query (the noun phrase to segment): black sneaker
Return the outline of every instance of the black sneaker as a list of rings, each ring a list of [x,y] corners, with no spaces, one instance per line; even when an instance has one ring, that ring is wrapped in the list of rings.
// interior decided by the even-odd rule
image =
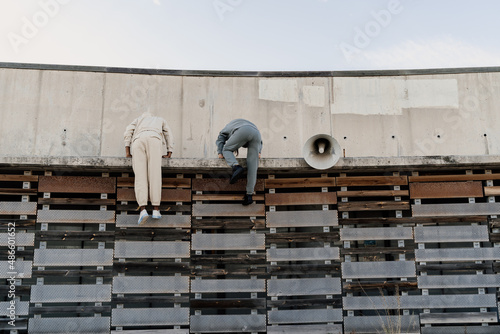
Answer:
[[[252,195],[246,194],[245,195],[243,198],[243,200],[242,205],[246,206],[252,204],[253,202]]]
[[[245,169],[238,165],[236,165],[232,167],[232,175],[230,179],[230,184],[233,184],[243,176],[244,170]]]

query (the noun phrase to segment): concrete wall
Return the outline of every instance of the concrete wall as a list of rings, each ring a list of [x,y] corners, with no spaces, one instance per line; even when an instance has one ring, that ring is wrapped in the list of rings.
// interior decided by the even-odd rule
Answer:
[[[167,119],[174,133],[176,158],[216,158],[215,140],[220,129],[233,118],[246,118],[259,125],[264,139],[263,158],[301,158],[303,142],[316,133],[326,133],[334,136],[345,151],[346,157],[375,157],[461,155],[498,155],[500,151],[500,116],[495,107],[500,104],[500,73],[492,72],[425,75],[341,77],[333,76],[271,77],[154,75],[77,71],[0,68],[0,156],[123,156],[123,132],[127,124],[147,109]]]

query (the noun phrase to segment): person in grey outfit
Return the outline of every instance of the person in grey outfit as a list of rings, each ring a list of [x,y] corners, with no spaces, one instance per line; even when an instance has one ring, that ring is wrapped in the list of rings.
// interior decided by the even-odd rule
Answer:
[[[247,178],[246,193],[241,204],[246,205],[253,203],[252,195],[253,195],[257,177],[258,162],[261,154],[262,144],[261,135],[256,125],[245,119],[235,119],[228,123],[220,132],[216,141],[217,149],[219,158],[224,158],[228,164],[232,169],[232,175],[230,179],[230,184],[234,183],[243,176],[244,170],[238,163],[234,154],[240,147],[247,148]]]

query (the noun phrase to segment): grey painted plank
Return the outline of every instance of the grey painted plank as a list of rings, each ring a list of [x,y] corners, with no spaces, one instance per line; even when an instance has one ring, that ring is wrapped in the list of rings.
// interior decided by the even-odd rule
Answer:
[[[115,241],[115,258],[186,258],[190,257],[190,242],[178,241]]]
[[[111,266],[113,263],[113,249],[35,249],[33,265],[36,266]]]
[[[500,203],[451,203],[449,204],[430,204],[412,205],[412,216],[417,217],[426,217],[449,216],[485,215],[496,215],[500,214]]]
[[[218,279],[193,279],[191,282],[191,292],[194,293],[227,292],[225,293],[236,292],[266,292],[266,281],[263,279],[226,279],[222,280]]]
[[[20,301],[16,300],[14,305],[15,315],[18,316],[25,316],[29,315],[29,302],[27,301]],[[5,302],[0,302],[0,316],[9,316],[10,312],[9,308],[13,309],[10,300]]]
[[[340,236],[341,240],[345,241],[368,240],[398,240],[413,239],[413,229],[410,227],[383,227],[379,228],[340,228]]]
[[[268,280],[268,296],[289,296],[312,295],[318,295],[341,294],[341,282],[340,278],[337,277],[333,278],[304,278],[282,279],[272,279]]]
[[[266,315],[253,314],[251,315],[192,315],[190,319],[190,328],[192,333],[200,332],[207,333],[228,333],[251,332],[264,332],[266,329]]]
[[[189,329],[187,328],[185,329],[160,329],[154,330],[156,329],[144,330],[119,330],[121,331],[116,330],[112,330],[111,333],[114,334],[189,334]]]
[[[224,217],[235,217],[239,216],[252,217],[265,216],[265,204],[257,204],[255,203],[250,205],[246,206],[239,204],[193,204],[192,211],[192,217],[213,217],[217,216]]]
[[[161,276],[122,276],[116,277],[113,277],[113,293],[117,294],[138,293],[189,293],[189,277],[185,276],[169,276],[165,277]]]
[[[328,247],[324,248],[287,248],[267,249],[267,261],[291,261],[326,260],[338,260],[340,259],[338,247]]]
[[[414,261],[379,261],[375,262],[344,262],[341,264],[342,268],[342,276],[344,279],[361,278],[389,278],[412,277],[416,277],[416,267]]]
[[[472,242],[489,241],[489,235],[488,226],[484,225],[478,225],[476,226],[435,226],[415,227],[414,234],[415,232],[415,242],[421,243],[432,242]]]
[[[110,330],[110,317],[66,317],[64,318],[30,318],[28,328],[30,334],[55,334],[57,333],[66,334],[70,333],[75,334],[107,334]]]
[[[266,225],[268,228],[289,227],[302,227],[325,226],[338,226],[338,215],[336,210],[319,210],[315,211],[284,211],[266,212]]]
[[[430,289],[437,288],[441,289],[448,288],[477,288],[496,287],[500,286],[500,274],[481,274],[479,275],[453,275],[437,276],[431,275],[419,276],[417,277],[419,289]]]
[[[435,327],[421,327],[421,334],[460,334],[464,333],[471,334],[496,334],[500,333],[500,326],[470,326],[465,325],[461,326],[457,326]]]
[[[424,262],[429,261],[476,261],[483,260],[481,261],[492,260],[500,260],[500,248],[465,248],[461,249],[457,248],[443,248],[439,249],[415,249],[415,257],[416,261],[420,261]]]
[[[21,246],[34,246],[34,242],[35,234],[33,233],[15,233],[14,237],[13,235],[9,236],[8,233],[0,233],[0,246],[8,246],[9,244],[9,239],[10,241],[11,239],[10,244],[16,246],[16,247]]]
[[[189,325],[189,308],[123,308],[121,309],[112,309],[112,319],[111,326],[151,326],[174,325]]]
[[[455,313],[420,313],[420,320],[421,324],[449,324],[472,323],[497,323],[497,312],[459,312]]]
[[[320,325],[275,325],[267,327],[267,334],[305,334],[303,333],[312,334],[323,334],[327,333],[336,334],[343,334],[343,326],[340,324],[322,324]]]
[[[293,310],[272,310],[268,312],[268,324],[291,324],[295,323],[300,324],[330,322],[338,322],[342,321],[343,317],[343,313],[342,309],[297,309]]]
[[[420,334],[420,324],[418,315],[385,316],[379,315],[381,316],[352,316],[344,317],[344,328],[346,333],[366,334],[385,333],[395,333],[416,334]]]
[[[192,234],[192,250],[261,250],[265,249],[265,234],[236,234],[232,233],[218,234],[200,234]]]
[[[37,202],[0,202],[0,215],[35,215],[37,211]]]
[[[111,302],[111,285],[99,284],[101,285],[32,285],[31,289],[30,302],[33,303],[39,303],[80,302]]]
[[[42,223],[111,223],[115,223],[115,212],[110,210],[39,210],[37,217],[37,222]]]
[[[32,274],[32,261],[25,261],[17,260],[14,264],[14,268],[11,268],[11,264],[6,261],[0,261],[0,278],[8,278],[12,277],[19,278],[31,278]]]
[[[149,218],[146,222],[139,225],[137,223],[138,215],[127,215],[121,214],[116,216],[116,227],[122,227],[145,228],[187,228],[191,227],[191,215],[170,215],[162,214],[162,217],[159,219],[155,219]]]
[[[380,309],[384,310],[389,309],[418,309],[427,308],[431,309],[436,308],[463,308],[465,304],[468,308],[481,307],[496,307],[496,295],[490,294],[484,295],[431,295],[427,296],[421,295],[397,296],[379,296],[343,297],[343,304],[344,310],[373,310]]]

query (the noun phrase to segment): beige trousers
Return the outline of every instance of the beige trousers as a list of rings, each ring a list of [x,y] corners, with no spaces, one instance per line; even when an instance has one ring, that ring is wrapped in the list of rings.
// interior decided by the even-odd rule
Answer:
[[[162,181],[162,172],[161,168],[162,158],[162,142],[159,138],[144,136],[136,139],[132,145],[132,165],[135,176],[135,195],[139,206],[146,206],[148,202],[148,193],[152,206],[159,206],[161,201]]]

